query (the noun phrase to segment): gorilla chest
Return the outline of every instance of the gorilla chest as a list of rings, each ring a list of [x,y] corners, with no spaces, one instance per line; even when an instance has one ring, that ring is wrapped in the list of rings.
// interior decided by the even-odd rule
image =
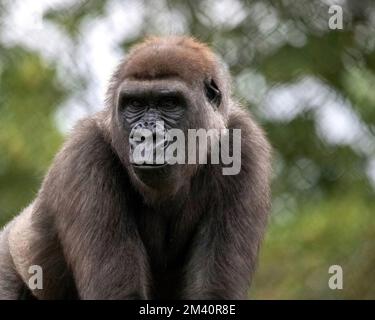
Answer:
[[[183,211],[177,211],[174,213],[166,215],[156,210],[145,210],[138,216],[138,227],[139,233],[145,247],[151,266],[159,270],[169,269],[181,266],[184,262],[188,251],[194,225],[187,224],[184,218],[185,212]]]
[[[152,285],[151,284],[153,298],[160,299],[178,297],[183,283],[183,271],[188,260],[189,252],[195,224],[188,223],[184,218],[185,212],[181,211],[166,215],[157,211],[149,210],[145,210],[138,217],[138,230],[147,254],[151,273]]]

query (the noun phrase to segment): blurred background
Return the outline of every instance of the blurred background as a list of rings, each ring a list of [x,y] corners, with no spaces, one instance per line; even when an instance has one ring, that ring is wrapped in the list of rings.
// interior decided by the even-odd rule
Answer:
[[[0,226],[7,222],[32,200],[38,190],[43,176],[66,135],[77,120],[102,108],[107,82],[114,68],[132,44],[149,35],[189,34],[207,43],[226,61],[234,78],[235,95],[255,116],[265,129],[274,147],[273,209],[268,231],[261,253],[258,270],[249,297],[257,299],[345,299],[375,299],[375,31],[375,2],[371,0],[321,1],[316,0],[252,1],[248,0],[198,1],[167,0],[145,1],[140,0],[76,1],[68,0],[12,1],[0,0]],[[331,290],[328,286],[328,267],[337,264],[342,266],[344,274],[344,290]],[[343,30],[331,30],[328,26],[329,17],[328,9],[333,3],[343,7]]]

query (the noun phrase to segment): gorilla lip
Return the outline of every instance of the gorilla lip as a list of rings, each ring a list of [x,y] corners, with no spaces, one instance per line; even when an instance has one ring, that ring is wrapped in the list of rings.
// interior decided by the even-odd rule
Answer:
[[[133,163],[132,166],[138,169],[147,169],[145,170],[154,169],[163,168],[169,165],[167,164],[169,163],[157,164],[139,164]]]

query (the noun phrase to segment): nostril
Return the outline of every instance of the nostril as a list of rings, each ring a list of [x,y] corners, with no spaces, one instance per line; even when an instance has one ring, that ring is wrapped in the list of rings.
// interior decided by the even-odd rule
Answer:
[[[143,128],[143,124],[141,123],[139,123],[134,126],[134,130],[138,129],[142,129]]]

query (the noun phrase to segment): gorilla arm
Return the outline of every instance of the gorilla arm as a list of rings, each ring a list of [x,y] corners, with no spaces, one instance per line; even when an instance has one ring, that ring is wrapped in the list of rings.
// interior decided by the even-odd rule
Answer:
[[[32,292],[36,297],[44,299],[80,298],[87,299],[97,299],[146,298],[146,281],[143,271],[146,267],[145,255],[131,218],[131,214],[127,212],[124,188],[126,189],[126,178],[121,172],[121,166],[112,151],[96,121],[89,119],[80,123],[63,149],[57,156],[34,203],[10,224],[2,234],[0,258],[0,297],[17,298],[22,287],[31,275],[27,273],[30,265],[40,265],[43,271],[43,290],[36,289]]]
[[[20,297],[24,284],[21,278],[16,269],[12,256],[10,252],[9,237],[9,233],[11,229],[15,226],[15,222],[13,221],[6,226],[4,230],[0,234],[0,300],[12,300],[17,299]]]
[[[184,292],[184,298],[189,299],[246,299],[251,278],[255,268],[259,246],[263,236],[267,220],[267,214],[269,210],[269,171],[270,147],[261,130],[252,120],[247,113],[237,109],[230,119],[228,128],[241,128],[242,149],[241,156],[241,170],[238,175],[224,176],[217,172],[212,173],[210,177],[219,177],[215,187],[210,189],[207,196],[213,195],[216,199],[208,202],[216,205],[209,208],[206,216],[195,238],[195,251],[191,257],[186,269],[188,282],[186,284]]]
[[[0,298],[9,299],[19,299],[36,297],[43,299],[57,299],[66,297],[72,290],[72,280],[68,275],[66,265],[58,239],[57,234],[52,225],[50,217],[42,212],[36,210],[36,201],[27,208],[12,221],[5,229],[3,241],[1,245],[0,260],[5,262],[0,267]],[[33,273],[29,273],[29,268],[35,265],[42,267],[43,275],[42,281],[43,289],[33,289],[28,288],[29,280]],[[8,286],[10,277],[14,279],[12,287]]]

